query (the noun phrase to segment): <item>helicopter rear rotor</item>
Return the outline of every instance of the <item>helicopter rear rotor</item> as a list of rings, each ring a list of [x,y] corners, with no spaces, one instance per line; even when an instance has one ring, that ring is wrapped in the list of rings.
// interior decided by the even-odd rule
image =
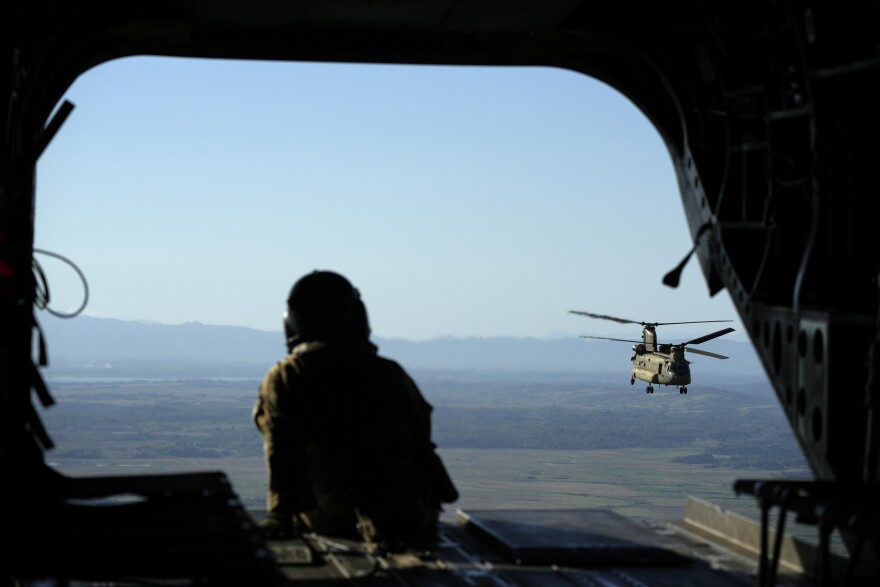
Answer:
[[[603,319],[625,324],[638,324],[644,327],[654,327],[664,325],[694,324],[699,323],[709,323],[732,322],[732,320],[709,320],[695,321],[673,322],[650,322],[638,321],[606,315],[580,311],[570,310],[569,312],[573,314],[585,316],[598,319]]]

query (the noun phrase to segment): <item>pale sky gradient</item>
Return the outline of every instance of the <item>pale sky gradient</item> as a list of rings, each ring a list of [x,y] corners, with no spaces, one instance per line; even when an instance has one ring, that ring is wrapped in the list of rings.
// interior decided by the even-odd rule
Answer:
[[[576,309],[648,321],[735,319],[738,338],[746,338],[726,291],[710,299],[696,259],[687,267],[677,291],[661,285],[661,278],[689,251],[690,239],[670,158],[656,130],[634,106],[613,89],[591,78],[564,70],[529,68],[467,68],[190,60],[140,57],[112,61],[82,75],[65,96],[77,106],[38,164],[36,245],[76,260],[89,280],[92,295],[86,314],[172,323],[195,321],[279,331],[286,294],[295,279],[314,268],[339,270],[361,290],[377,336],[416,339],[444,336],[529,336],[552,338],[586,334],[639,336],[639,330],[568,314]],[[72,270],[43,256],[56,309],[69,310],[80,304],[81,289]],[[685,332],[708,333],[717,325],[696,325]]]

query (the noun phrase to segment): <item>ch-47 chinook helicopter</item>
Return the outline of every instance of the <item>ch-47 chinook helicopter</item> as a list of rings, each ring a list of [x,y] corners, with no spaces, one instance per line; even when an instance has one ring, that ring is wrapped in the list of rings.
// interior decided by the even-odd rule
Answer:
[[[593,313],[572,310],[571,313],[599,319],[604,319],[626,324],[639,324],[643,326],[642,341],[583,335],[582,338],[587,338],[637,343],[632,346],[634,353],[632,357],[631,385],[638,379],[648,382],[646,393],[653,393],[654,389],[653,384],[670,385],[679,387],[679,394],[687,394],[687,385],[691,382],[689,361],[685,359],[685,352],[726,360],[729,357],[686,346],[700,344],[734,331],[734,328],[727,328],[678,344],[665,344],[657,341],[656,327],[662,325],[729,322],[732,320],[720,320],[673,322],[642,322]]]

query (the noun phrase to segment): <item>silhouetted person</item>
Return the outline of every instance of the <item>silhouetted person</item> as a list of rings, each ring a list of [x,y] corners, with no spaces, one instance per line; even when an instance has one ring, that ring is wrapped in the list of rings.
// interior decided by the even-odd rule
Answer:
[[[323,534],[362,538],[371,542],[420,542],[433,536],[442,502],[453,502],[458,497],[431,440],[431,408],[406,372],[396,362],[377,356],[377,349],[369,340],[370,330],[366,309],[356,289],[340,274],[317,270],[299,279],[290,291],[284,321],[289,355],[270,369],[263,382],[253,416],[263,436],[268,472],[268,516],[261,524],[265,537],[283,537],[301,527]]]

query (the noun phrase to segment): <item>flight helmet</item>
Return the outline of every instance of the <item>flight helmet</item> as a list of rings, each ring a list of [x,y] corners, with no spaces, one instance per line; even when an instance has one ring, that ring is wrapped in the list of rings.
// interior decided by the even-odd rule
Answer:
[[[343,342],[368,341],[370,331],[366,309],[356,288],[343,276],[334,272],[317,270],[302,277],[293,285],[287,300],[287,307],[284,317],[284,326],[288,352],[297,344],[308,341]]]

